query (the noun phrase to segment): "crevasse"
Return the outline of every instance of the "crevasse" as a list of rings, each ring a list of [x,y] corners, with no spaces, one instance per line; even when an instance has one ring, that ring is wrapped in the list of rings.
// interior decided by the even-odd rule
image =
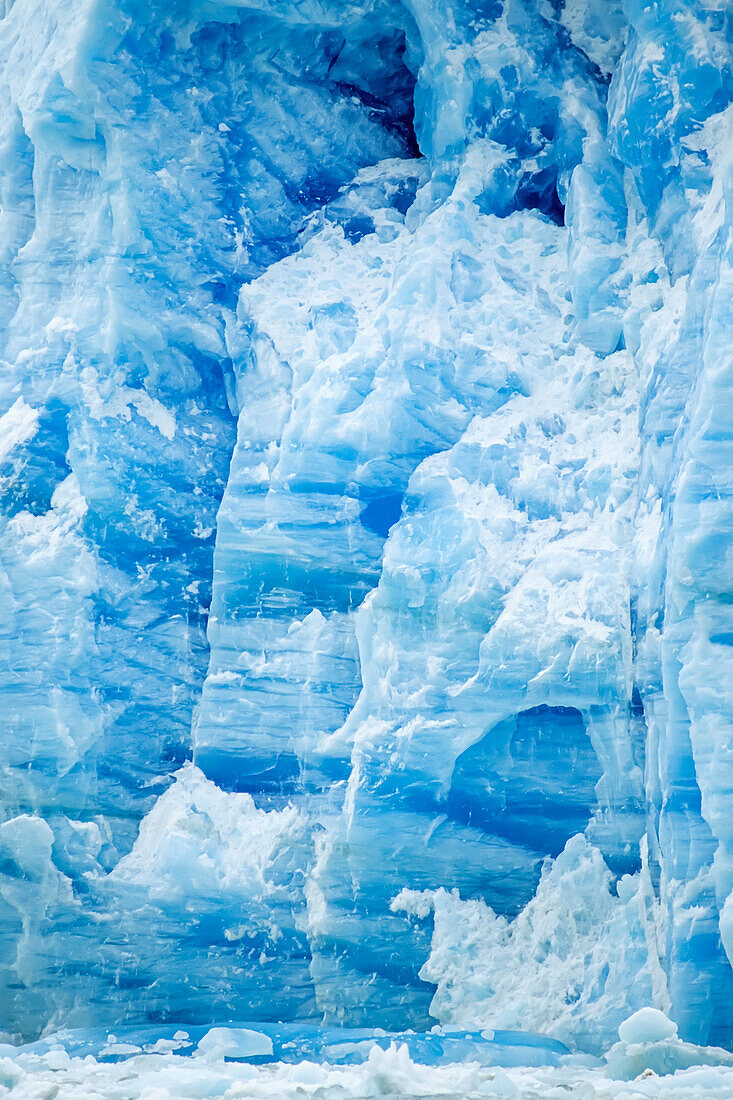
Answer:
[[[277,0],[153,0],[16,0],[0,7],[0,292],[3,370],[0,376],[0,655],[0,1031],[24,1038],[61,1026],[286,1019],[375,1026],[527,1029],[594,1051],[640,1006],[657,1005],[691,1042],[733,1043],[733,752],[731,748],[731,203],[733,199],[733,17],[719,0]]]

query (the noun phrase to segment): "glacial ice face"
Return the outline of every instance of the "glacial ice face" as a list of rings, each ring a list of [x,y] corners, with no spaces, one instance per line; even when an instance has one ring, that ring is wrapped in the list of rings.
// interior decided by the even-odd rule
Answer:
[[[5,1026],[31,1031],[50,1018],[84,1018],[84,1004],[132,1000],[135,1012],[168,1012],[169,992],[141,1004],[143,957],[165,957],[141,931],[128,968],[107,929],[120,921],[115,882],[104,878],[133,845],[139,823],[191,751],[190,722],[209,658],[205,635],[217,514],[235,439],[235,382],[223,335],[240,285],[292,249],[303,221],[367,164],[411,153],[414,144],[409,117],[413,78],[403,63],[404,29],[386,10],[352,6],[348,24],[334,30],[334,17],[282,20],[276,12],[122,4],[109,6],[18,3],[0,23],[4,106],[3,240],[4,244],[3,411],[4,513],[1,535],[3,602],[3,816],[50,830],[31,871],[6,827],[1,911]],[[221,930],[201,932],[203,955]],[[67,903],[52,887],[62,876]],[[19,895],[15,879],[30,879]]]
[[[731,98],[731,14],[716,0],[625,0],[283,0],[172,5],[15,0],[0,21],[3,371],[0,405],[3,762],[0,801],[0,1029],[30,1036],[47,1026],[169,1021],[318,1020],[355,1025],[527,1028],[597,1049],[635,1009],[656,1004],[692,1042],[731,1042],[733,923],[730,562]]]

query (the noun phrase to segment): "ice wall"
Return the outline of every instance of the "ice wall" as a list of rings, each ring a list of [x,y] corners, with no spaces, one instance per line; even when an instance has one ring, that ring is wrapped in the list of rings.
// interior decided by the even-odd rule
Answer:
[[[730,374],[731,14],[714,0],[607,3],[600,0],[378,0],[149,4],[14,0],[1,20],[3,277],[0,578],[4,590],[0,871],[1,1029],[28,1035],[58,1023],[296,1019],[392,1026],[529,1027],[587,1047],[600,1046],[633,1009],[652,1003],[672,1014],[686,1039],[729,1043],[733,997],[733,760],[730,748]]]
[[[128,933],[104,877],[131,848],[141,820],[191,753],[190,721],[208,662],[206,637],[216,519],[235,439],[236,383],[224,336],[241,285],[293,248],[304,218],[338,192],[363,165],[412,153],[411,76],[403,63],[404,27],[384,8],[351,5],[347,20],[236,7],[88,3],[68,5],[23,2],[10,7],[0,25],[3,66],[3,481],[2,760],[3,864],[1,926],[3,1026],[32,1030],[48,1019],[86,1014],[98,996],[117,1015],[116,999],[132,1002],[131,1012],[169,1011],[172,984],[159,997],[149,967],[168,957],[159,944],[176,936],[163,928],[156,948],[141,924]],[[212,940],[229,943],[218,926],[200,932],[204,956]],[[221,964],[229,986],[231,961]]]

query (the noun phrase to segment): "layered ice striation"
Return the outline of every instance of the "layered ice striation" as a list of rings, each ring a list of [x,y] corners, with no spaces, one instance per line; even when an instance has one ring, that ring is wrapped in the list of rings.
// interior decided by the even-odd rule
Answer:
[[[0,19],[2,313],[0,586],[0,714],[0,1029],[19,1037],[62,1026],[286,1020],[358,1027],[532,1030],[593,1051],[635,1010],[656,1005],[691,1043],[733,1042],[733,802],[731,557],[731,207],[733,192],[733,23],[720,0],[273,0],[161,3],[15,0]]]

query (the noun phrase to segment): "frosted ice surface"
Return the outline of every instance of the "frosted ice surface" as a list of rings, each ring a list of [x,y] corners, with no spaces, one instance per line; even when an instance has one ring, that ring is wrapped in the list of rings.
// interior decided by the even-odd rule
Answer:
[[[211,1029],[202,1037],[197,1046],[197,1054],[212,1060],[227,1058],[235,1059],[266,1056],[273,1054],[273,1047],[272,1040],[266,1035],[250,1029],[236,1029],[216,1027]]]
[[[565,1056],[559,1064],[552,1061],[521,1067],[503,1059],[497,1063],[486,1058],[489,1041],[475,1043],[469,1057],[459,1061],[434,1064],[409,1049],[408,1042],[367,1042],[358,1057],[274,1062],[256,1055],[187,1057],[169,1053],[128,1052],[97,1058],[69,1054],[62,1043],[50,1043],[47,1051],[29,1049],[0,1058],[0,1090],[14,1098],[35,1098],[50,1092],[70,1098],[93,1095],[101,1098],[123,1096],[132,1100],[172,1100],[177,1097],[284,1098],[314,1095],[325,1097],[449,1097],[464,1100],[481,1097],[498,1097],[522,1100],[559,1096],[580,1100],[636,1100],[640,1097],[699,1100],[700,1096],[728,1099],[733,1079],[731,1056],[717,1048],[699,1048],[678,1041],[674,1056],[667,1049],[665,1062],[658,1043],[633,1046],[628,1053],[618,1053],[615,1064]],[[698,1060],[691,1066],[690,1055]]]
[[[643,1073],[645,1096],[730,1095],[733,1015],[733,785],[731,565],[731,204],[733,200],[733,26],[727,5],[709,0],[255,0],[210,2],[17,0],[0,5],[0,598],[0,1033],[0,1087],[29,1097],[58,1085],[67,1094],[132,1095],[295,1095],[300,1088],[358,1095],[635,1095],[632,1078]],[[83,1029],[42,1049],[12,1046],[62,1028]],[[304,1027],[288,1050],[272,1027]]]
[[[621,1024],[619,1028],[619,1036],[622,1042],[629,1044],[653,1043],[668,1039],[676,1035],[676,1026],[659,1010],[647,1007],[639,1010]]]

